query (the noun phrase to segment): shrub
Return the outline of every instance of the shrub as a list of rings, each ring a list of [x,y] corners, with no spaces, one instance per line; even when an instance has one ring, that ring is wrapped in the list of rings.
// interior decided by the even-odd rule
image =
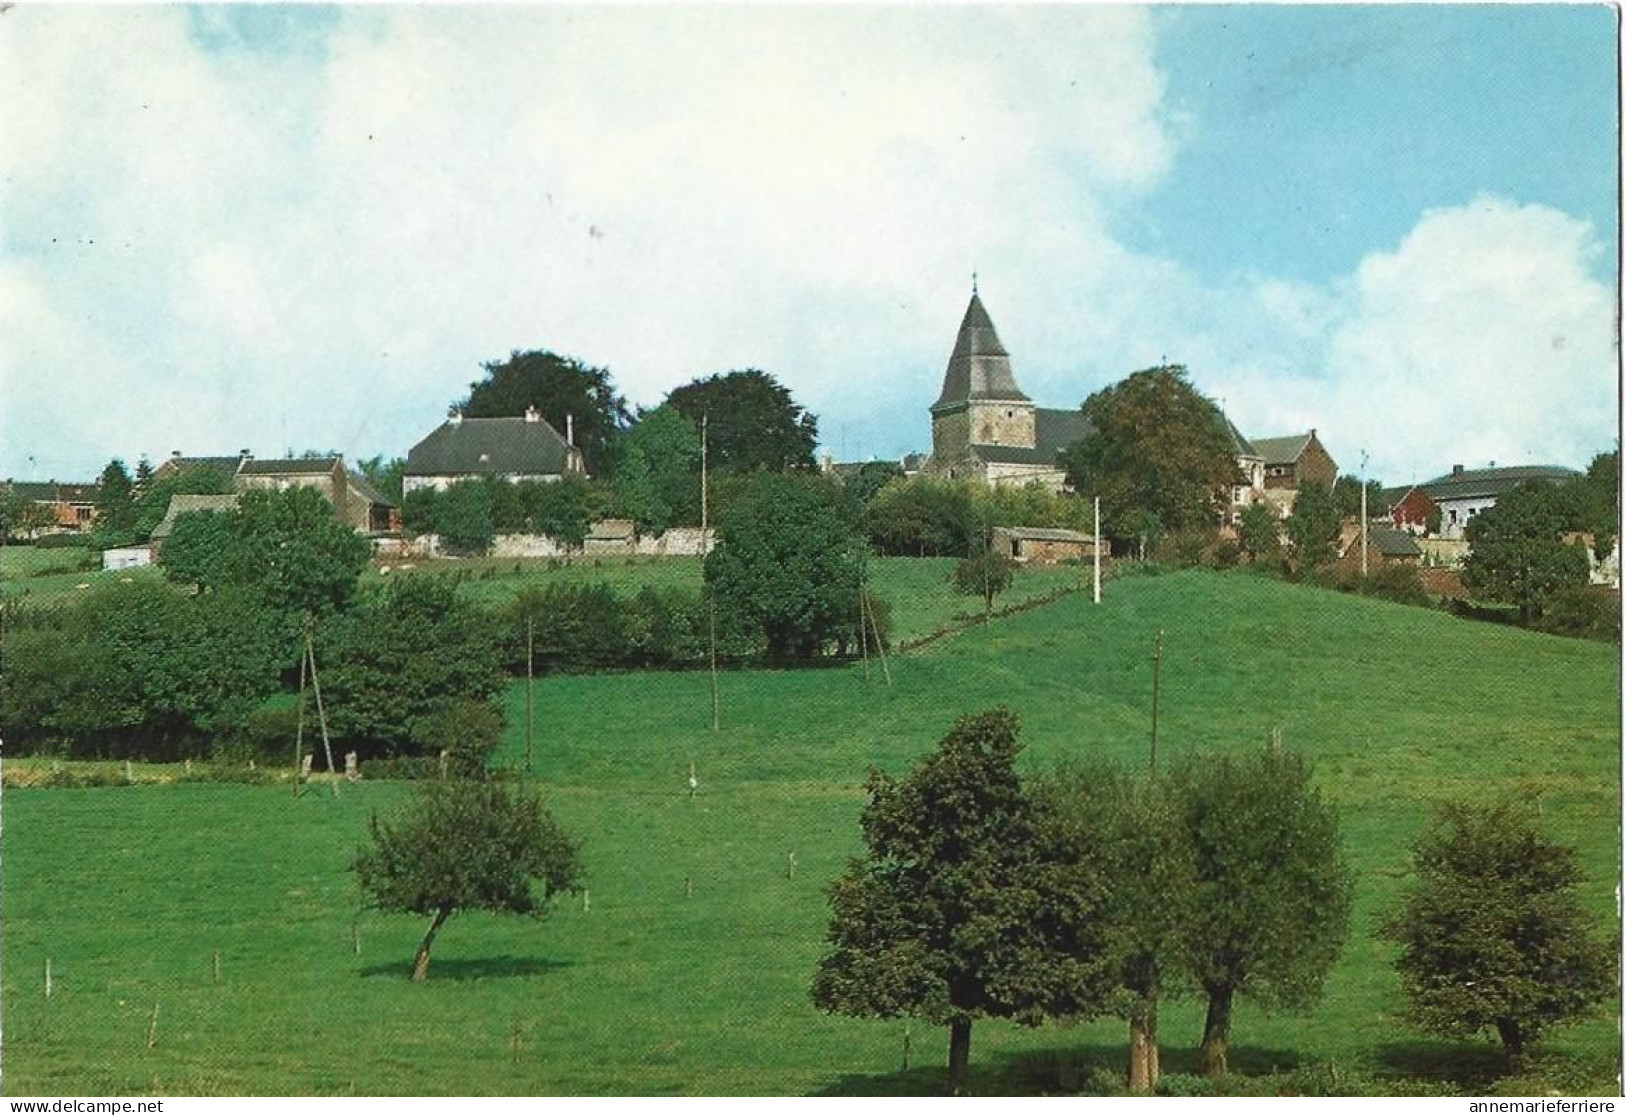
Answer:
[[[1621,621],[1617,596],[1585,587],[1566,587],[1554,591],[1543,613],[1532,625],[1534,629],[1554,634],[1591,639],[1618,644],[1621,639]]]
[[[1211,567],[1222,570],[1233,568],[1240,563],[1242,555],[1241,546],[1235,540],[1223,539],[1218,542],[1209,553],[1207,560]]]
[[[1415,565],[1390,561],[1380,566],[1366,580],[1365,591],[1369,594],[1398,603],[1420,606],[1429,606],[1430,599]]]

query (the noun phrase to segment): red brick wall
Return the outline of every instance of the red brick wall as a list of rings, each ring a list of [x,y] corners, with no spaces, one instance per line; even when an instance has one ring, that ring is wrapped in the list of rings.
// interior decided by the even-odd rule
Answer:
[[[1412,488],[1400,501],[1391,508],[1391,515],[1396,526],[1403,527],[1412,525],[1425,527],[1429,514],[1436,508],[1434,503],[1420,488]]]

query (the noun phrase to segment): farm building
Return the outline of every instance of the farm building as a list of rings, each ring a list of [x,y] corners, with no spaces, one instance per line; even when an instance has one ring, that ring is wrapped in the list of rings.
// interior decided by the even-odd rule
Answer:
[[[496,478],[511,481],[555,481],[568,474],[585,476],[584,460],[572,437],[561,435],[532,407],[521,417],[467,418],[455,413],[410,449],[402,479],[405,493],[428,488],[442,491],[461,480]]]
[[[1251,444],[1263,461],[1263,488],[1267,490],[1298,490],[1309,480],[1320,483],[1330,489],[1337,479],[1337,464],[1318,439],[1318,432],[1312,428],[1306,434],[1254,439]]]
[[[97,518],[96,500],[98,489],[96,484],[62,483],[53,480],[44,482],[8,481],[4,484],[8,491],[45,509],[52,516],[52,522],[44,529],[58,531],[89,531]]]
[[[1371,526],[1369,530],[1369,544],[1365,554],[1368,567],[1374,569],[1386,564],[1405,564],[1420,566],[1422,559],[1422,550],[1415,538],[1408,532],[1387,526]],[[1355,569],[1359,568],[1362,546],[1360,530],[1356,527],[1351,536],[1339,551],[1340,559]]]
[[[332,504],[338,517],[357,531],[363,533],[382,533],[398,528],[398,509],[377,491],[362,477],[346,468],[341,456],[273,460],[243,459],[236,475],[235,486],[240,493],[257,490],[283,490],[293,487],[314,487]]]
[[[1494,506],[1499,496],[1522,484],[1533,481],[1563,482],[1579,475],[1575,470],[1560,466],[1535,465],[1469,470],[1458,464],[1449,473],[1411,487],[1392,507],[1390,513],[1396,525],[1418,533],[1425,528],[1428,515],[1435,506],[1439,515],[1438,536],[1447,539],[1462,539],[1468,522],[1479,513]]]
[[[1080,532],[1055,528],[1021,527],[997,527],[992,530],[994,551],[1017,562],[1036,565],[1053,565],[1068,560],[1092,559],[1094,553],[1094,541],[1092,536]]]

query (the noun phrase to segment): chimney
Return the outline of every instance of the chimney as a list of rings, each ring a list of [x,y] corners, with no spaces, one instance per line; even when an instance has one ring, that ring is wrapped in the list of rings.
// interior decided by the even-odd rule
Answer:
[[[250,448],[242,448],[239,452],[240,459],[246,460],[252,457]]]
[[[566,440],[569,445],[574,446],[573,429],[573,414],[567,414],[567,421]]]
[[[461,412],[456,408],[451,408],[448,412],[448,420],[449,424],[455,427],[460,425],[463,419]]]
[[[527,406],[524,415],[525,422],[533,424],[538,422],[541,419],[539,413],[534,406]]]
[[[177,460],[182,457],[182,450],[176,449],[172,451],[172,458]]]
[[[1452,475],[1461,475],[1464,471],[1464,466],[1461,464],[1454,464],[1452,467]]]

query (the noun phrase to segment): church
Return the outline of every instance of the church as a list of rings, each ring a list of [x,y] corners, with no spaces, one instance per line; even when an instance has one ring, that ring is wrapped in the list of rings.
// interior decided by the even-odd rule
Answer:
[[[1038,407],[1017,385],[1009,356],[974,285],[947,367],[940,396],[931,407],[932,453],[919,470],[925,474],[959,480],[971,480],[995,486],[1036,484],[1057,492],[1065,487],[1065,472],[1058,459],[1062,450],[1093,432],[1081,410]],[[1337,476],[1336,465],[1312,429],[1305,435],[1249,441],[1226,417],[1226,424],[1236,455],[1240,481],[1231,493],[1230,521],[1251,502],[1268,501],[1281,518],[1288,514],[1300,482],[1310,478],[1330,486]]]

